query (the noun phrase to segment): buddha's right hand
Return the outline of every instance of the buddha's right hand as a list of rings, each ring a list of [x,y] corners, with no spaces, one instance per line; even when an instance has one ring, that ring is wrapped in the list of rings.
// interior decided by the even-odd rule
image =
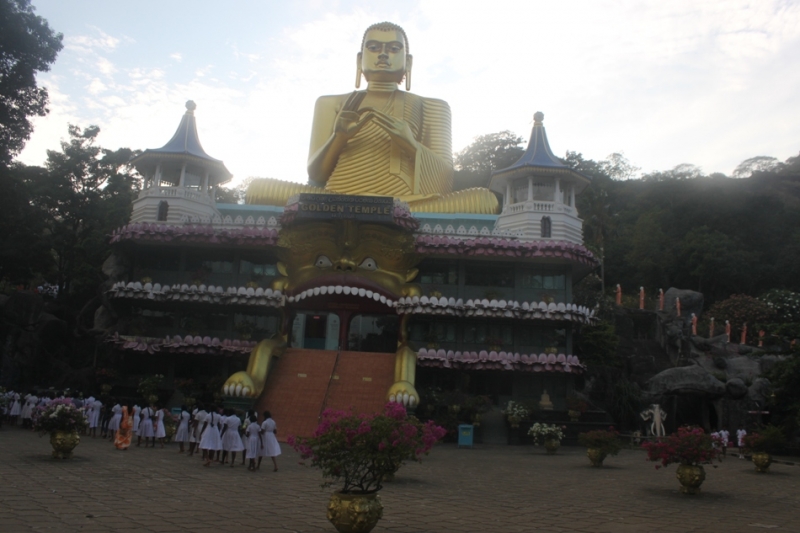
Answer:
[[[342,135],[349,139],[356,134],[364,124],[358,112],[353,111],[341,110],[337,117],[334,126],[334,134]]]

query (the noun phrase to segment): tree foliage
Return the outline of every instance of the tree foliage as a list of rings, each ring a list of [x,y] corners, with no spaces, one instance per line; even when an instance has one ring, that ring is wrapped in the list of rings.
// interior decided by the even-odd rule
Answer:
[[[474,142],[460,152],[455,155],[455,164],[454,191],[472,187],[487,187],[492,171],[508,167],[517,161],[524,152],[522,145],[525,139],[507,130],[500,132],[484,135],[475,138]]]
[[[33,128],[30,117],[35,116],[44,116],[47,112],[48,93],[45,88],[36,86],[36,73],[49,70],[62,46],[62,35],[54,33],[45,19],[34,14],[34,9],[29,0],[0,0],[0,164],[6,165],[23,148],[25,141],[29,138]]]

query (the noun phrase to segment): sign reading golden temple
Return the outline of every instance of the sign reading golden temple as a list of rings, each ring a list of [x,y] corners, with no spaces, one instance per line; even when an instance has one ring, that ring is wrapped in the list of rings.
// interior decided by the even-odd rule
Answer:
[[[297,216],[297,220],[308,219],[357,219],[363,221],[393,223],[393,208],[394,202],[392,197],[343,195],[300,193],[299,198]]]

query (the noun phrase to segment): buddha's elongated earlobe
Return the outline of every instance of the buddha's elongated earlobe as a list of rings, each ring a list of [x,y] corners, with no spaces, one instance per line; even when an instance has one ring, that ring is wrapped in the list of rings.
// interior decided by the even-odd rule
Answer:
[[[357,71],[356,76],[355,87],[356,89],[360,88],[362,75],[362,70],[361,66],[362,58],[362,54],[358,52],[357,57]]]
[[[412,70],[413,58],[411,55],[407,55],[406,62],[407,66],[405,76],[405,87],[406,91],[410,91],[411,87],[411,74]]]

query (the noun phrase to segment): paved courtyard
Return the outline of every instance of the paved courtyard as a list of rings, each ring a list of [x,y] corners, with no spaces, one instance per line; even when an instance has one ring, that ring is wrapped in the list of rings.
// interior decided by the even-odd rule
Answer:
[[[460,532],[583,532],[587,533],[692,532],[757,532],[763,530],[800,532],[800,466],[772,465],[770,475],[756,475],[750,462],[729,457],[716,470],[708,467],[702,495],[689,498],[678,493],[674,466],[656,471],[640,451],[627,451],[606,460],[607,466],[599,470],[589,467],[583,448],[562,448],[557,456],[546,456],[541,448],[494,446],[458,449],[453,445],[441,445],[422,463],[406,465],[380,494],[386,511],[375,532],[441,533]],[[126,452],[117,451],[108,442],[84,438],[71,462],[51,460],[48,437],[5,426],[0,432],[0,533],[44,531],[227,532],[336,532],[324,517],[329,490],[319,488],[319,472],[298,464],[298,456],[284,444],[277,474],[265,462],[260,473],[251,473],[241,466],[203,468],[199,459],[178,454],[176,445],[153,449],[133,448]]]

